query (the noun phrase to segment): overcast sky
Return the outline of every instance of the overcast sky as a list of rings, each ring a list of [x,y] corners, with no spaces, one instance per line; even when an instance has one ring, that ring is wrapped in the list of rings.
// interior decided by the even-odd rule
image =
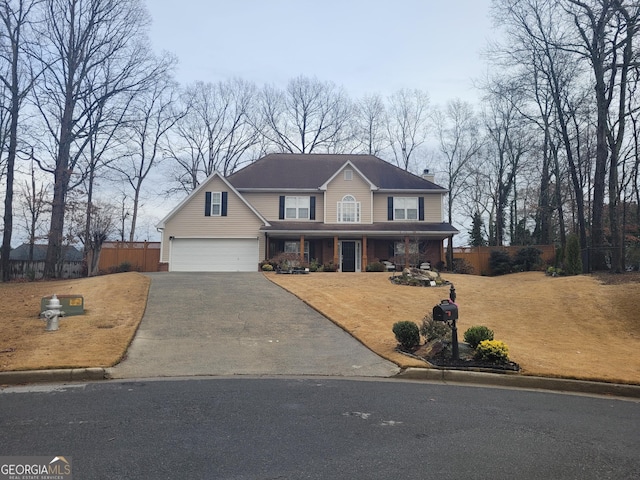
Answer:
[[[490,0],[168,0],[146,0],[153,22],[150,34],[155,49],[170,51],[180,59],[176,78],[183,84],[199,80],[213,82],[238,77],[255,82],[259,86],[269,83],[284,87],[289,79],[303,75],[344,86],[353,99],[368,93],[379,93],[385,96],[401,88],[418,88],[429,93],[432,104],[442,104],[456,97],[475,102],[479,95],[472,87],[472,80],[483,75],[485,68],[481,53],[492,33],[489,11]]]

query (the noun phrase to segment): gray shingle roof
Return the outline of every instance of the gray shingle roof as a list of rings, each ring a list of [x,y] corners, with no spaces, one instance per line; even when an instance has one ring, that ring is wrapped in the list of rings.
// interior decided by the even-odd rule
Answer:
[[[359,231],[360,232],[391,233],[396,234],[400,232],[430,233],[448,235],[460,233],[457,229],[447,223],[403,222],[381,222],[370,224],[326,224],[317,222],[272,221],[270,226],[265,226],[260,229],[269,232],[285,232],[296,231],[319,232]]]
[[[28,261],[29,255],[29,244],[22,244],[10,252],[10,260],[17,261]],[[83,260],[83,256],[81,252],[73,246],[66,246],[62,249],[65,261],[75,262],[79,262]],[[33,261],[44,261],[46,257],[47,245],[35,244],[33,252]]]
[[[348,160],[372,183],[380,189],[396,190],[400,189],[417,190],[432,190],[445,191],[445,189],[423,178],[403,170],[373,155],[321,154],[269,154],[228,177],[228,181],[237,189],[317,189],[333,176]]]

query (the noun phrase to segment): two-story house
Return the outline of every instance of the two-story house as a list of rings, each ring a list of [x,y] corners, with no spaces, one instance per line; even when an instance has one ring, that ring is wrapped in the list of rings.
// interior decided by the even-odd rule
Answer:
[[[432,182],[434,177],[413,175],[371,155],[289,154],[270,154],[227,177],[214,173],[163,219],[158,228],[162,233],[161,262],[167,263],[169,271],[257,271],[259,262],[274,257],[283,252],[298,254],[304,262],[315,260],[322,264],[332,262],[342,272],[364,271],[370,262],[388,260],[400,265],[427,262],[434,264],[444,260],[443,241],[459,232],[443,220],[443,197],[448,191]]]

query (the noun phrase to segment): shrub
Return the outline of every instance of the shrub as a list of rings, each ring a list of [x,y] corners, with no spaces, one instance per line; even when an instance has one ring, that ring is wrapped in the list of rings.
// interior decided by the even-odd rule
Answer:
[[[383,272],[386,270],[385,265],[380,262],[376,261],[371,263],[367,265],[366,270],[368,272]]]
[[[496,363],[508,362],[508,347],[504,342],[495,340],[484,340],[476,347],[476,358]]]
[[[453,273],[464,274],[473,274],[474,270],[473,265],[466,260],[461,258],[453,258]]]
[[[485,326],[473,326],[465,331],[464,336],[464,341],[470,345],[474,350],[483,340],[493,340],[494,336],[494,332]]]
[[[443,322],[433,320],[431,312],[424,317],[422,327],[420,328],[420,332],[425,338],[427,342],[438,340],[443,341],[448,341],[450,338],[450,330],[448,326]]]
[[[513,260],[513,266],[515,270],[520,271],[529,271],[542,265],[542,259],[541,257],[542,251],[534,247],[525,247],[519,250]]]
[[[500,250],[492,250],[490,254],[489,264],[491,271],[493,275],[501,275],[509,273],[512,271],[512,266],[511,259],[507,252]]]
[[[568,236],[564,262],[564,269],[567,275],[577,275],[583,273],[583,266],[581,258],[581,253],[578,235],[573,234]]]
[[[416,323],[409,321],[401,321],[396,323],[391,327],[396,339],[403,349],[411,349],[417,346],[420,342],[420,336],[418,327]]]
[[[336,265],[332,262],[329,262],[322,265],[322,271],[327,272],[335,272],[338,270],[338,266]]]
[[[264,263],[261,268],[264,271],[273,271],[274,269],[274,268],[271,264],[267,263]]]
[[[546,275],[554,277],[560,276],[564,275],[564,271],[560,268],[552,267],[554,266],[549,266],[546,271]]]
[[[117,268],[117,272],[127,272],[131,271],[132,266],[130,262],[126,261],[124,261],[120,263]]]

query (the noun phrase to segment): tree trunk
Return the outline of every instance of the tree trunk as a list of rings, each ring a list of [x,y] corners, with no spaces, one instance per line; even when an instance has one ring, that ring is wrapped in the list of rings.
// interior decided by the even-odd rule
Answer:
[[[68,168],[69,162],[72,118],[73,107],[69,96],[61,124],[60,141],[54,177],[54,191],[51,214],[51,221],[49,233],[48,245],[44,269],[44,278],[55,278],[57,275],[57,266],[61,259],[64,227],[66,196],[70,175]]]

